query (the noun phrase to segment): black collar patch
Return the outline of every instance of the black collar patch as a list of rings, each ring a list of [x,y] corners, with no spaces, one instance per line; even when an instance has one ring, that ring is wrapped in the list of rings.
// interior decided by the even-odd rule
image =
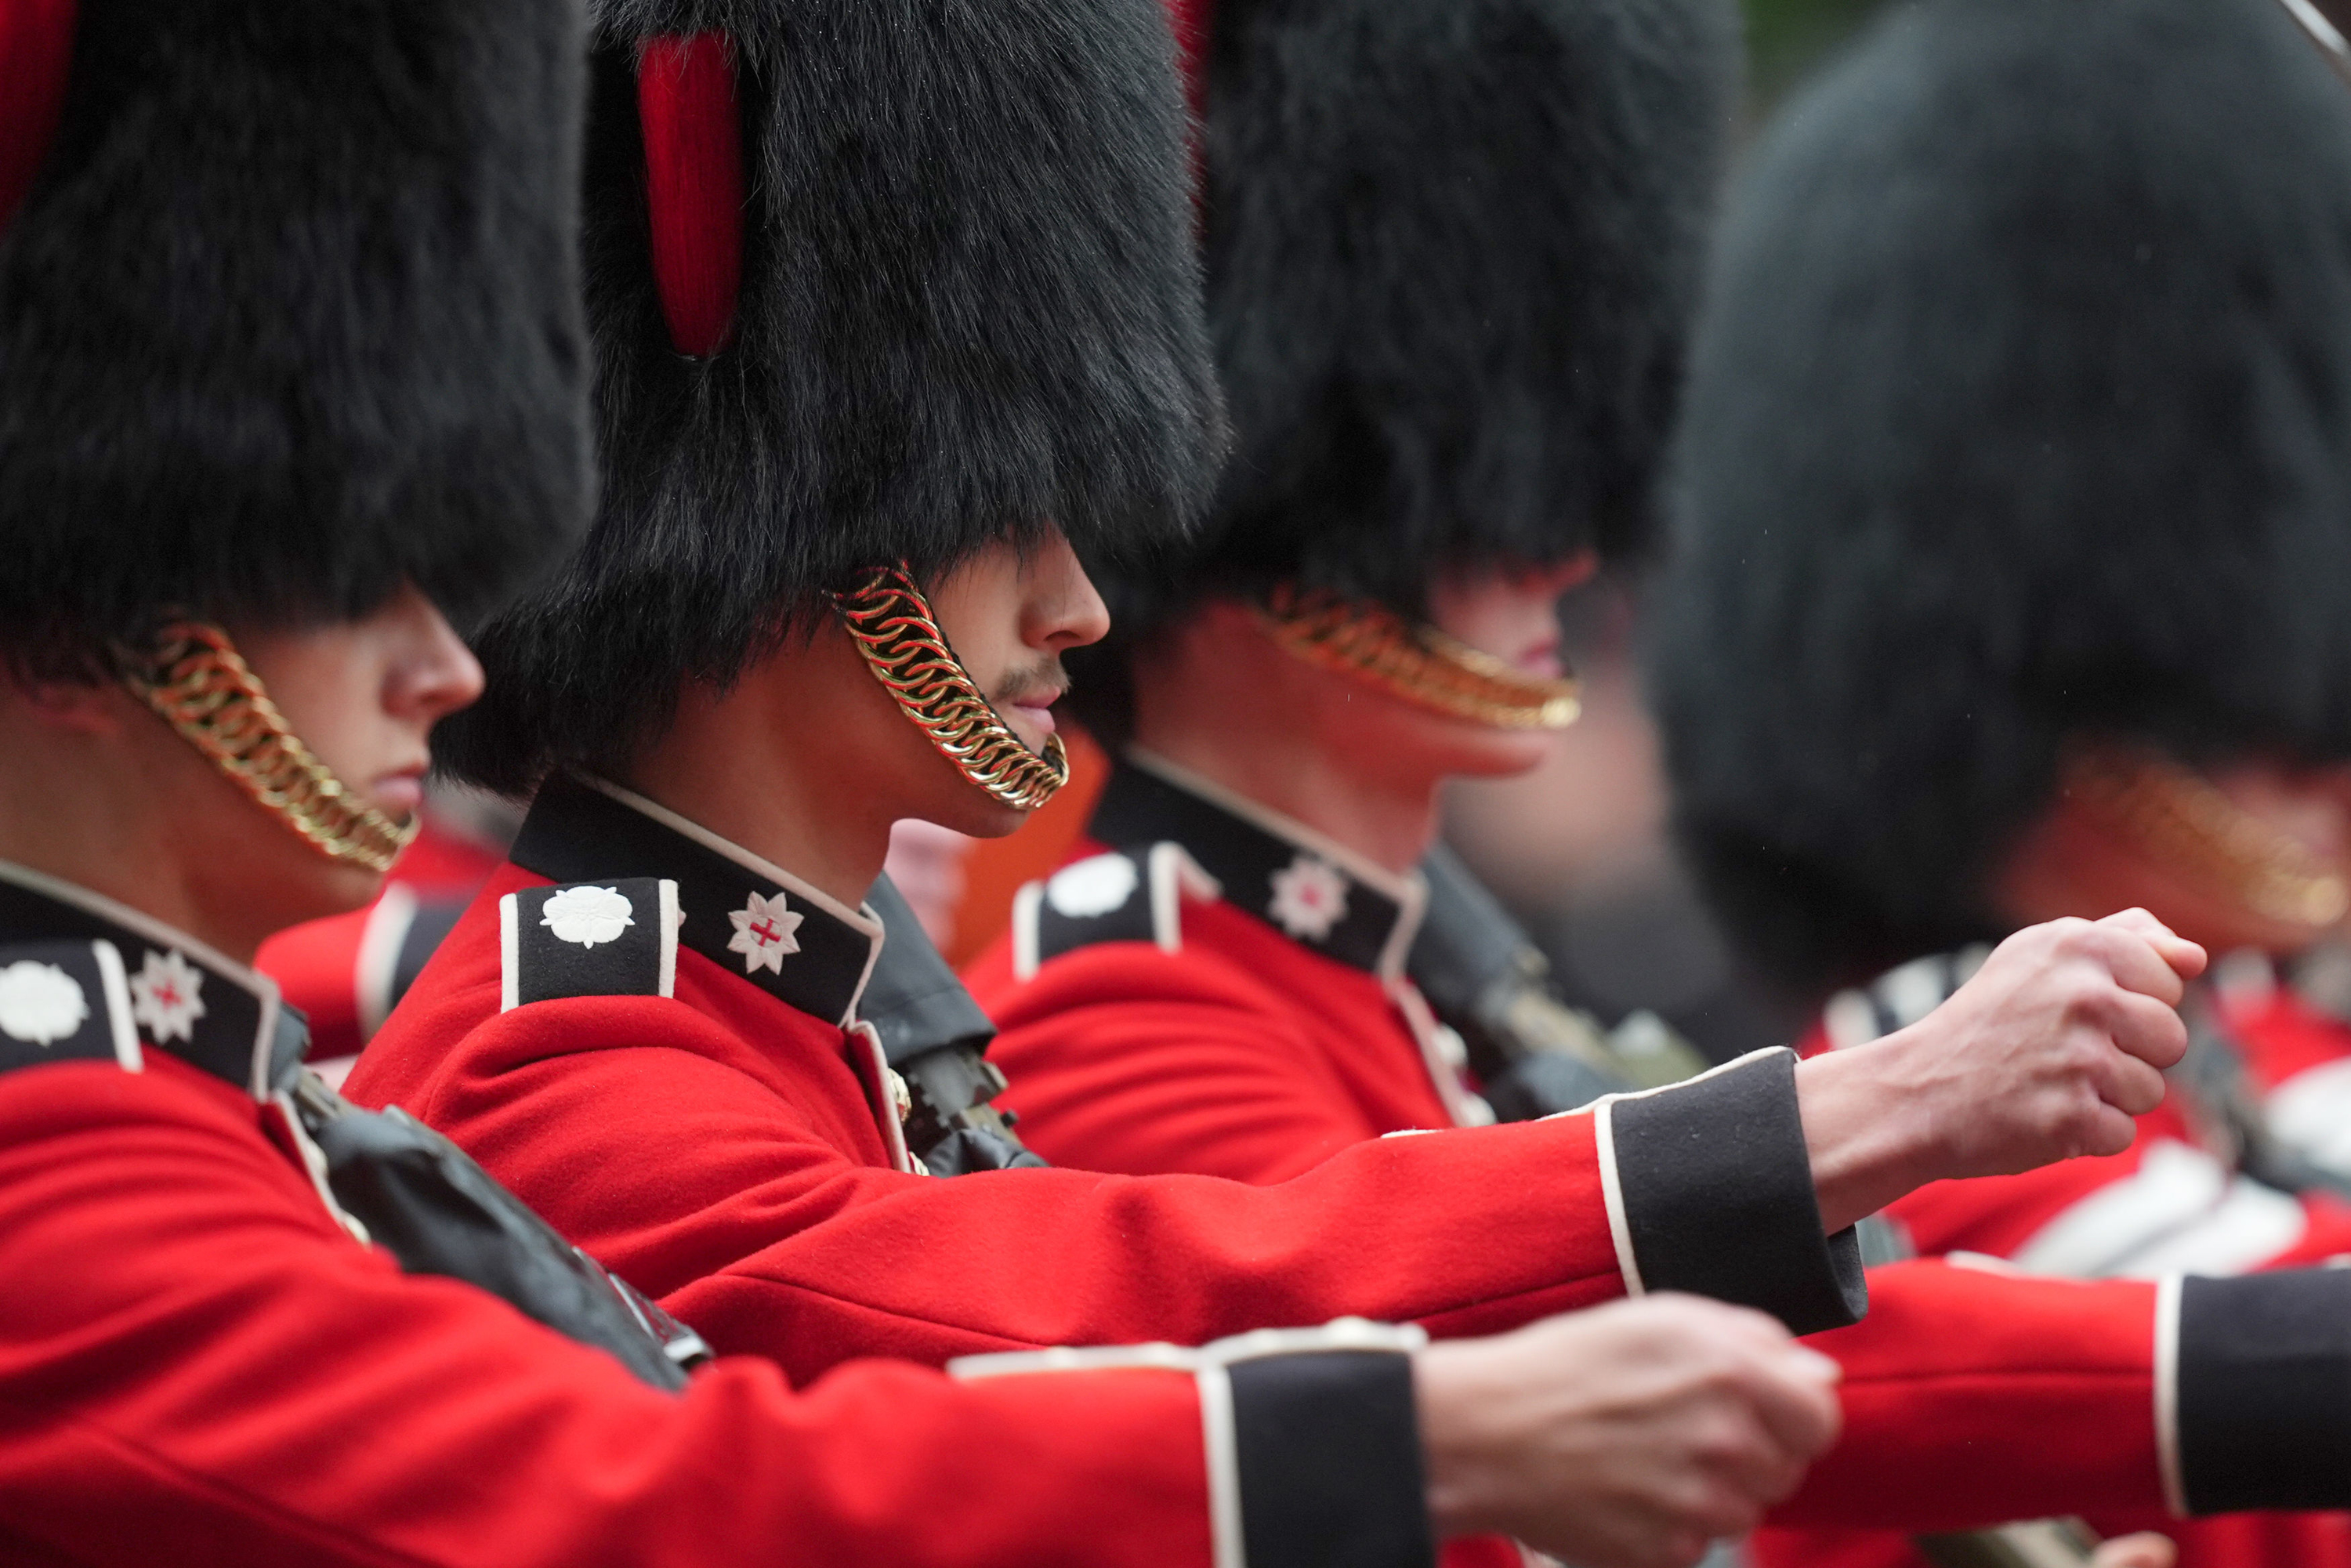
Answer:
[[[779,868],[643,798],[602,783],[557,776],[542,786],[510,854],[514,863],[559,883],[613,887],[625,881],[675,883],[676,940],[805,1014],[847,1028],[882,942],[882,925],[868,911],[851,911]]]
[[[1302,826],[1139,751],[1121,761],[1097,806],[1089,831],[1097,841],[1138,855],[1155,842],[1173,841],[1220,886],[1225,899],[1259,917],[1307,948],[1387,980],[1398,977],[1426,907],[1426,889],[1418,873],[1392,874]]]
[[[166,925],[84,889],[19,867],[0,862],[0,992],[8,988],[5,974],[16,975],[14,1004],[0,1000],[0,1045],[14,1063],[61,1054],[110,1058],[135,1071],[141,1044],[170,1052],[263,1101],[299,1066],[308,1030],[298,1010],[282,1006],[275,983]],[[58,1030],[75,999],[84,1012],[70,1046]]]

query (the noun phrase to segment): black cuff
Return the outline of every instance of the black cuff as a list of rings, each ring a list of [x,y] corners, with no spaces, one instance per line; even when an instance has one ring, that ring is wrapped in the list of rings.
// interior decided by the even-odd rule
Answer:
[[[1687,1291],[1769,1312],[1799,1335],[1852,1324],[1866,1311],[1867,1295],[1857,1241],[1850,1229],[1824,1238],[1795,1090],[1793,1053],[1781,1050],[1751,1057],[1684,1084],[1610,1102],[1604,1132],[1614,1166],[1610,1218],[1622,1254],[1630,1251],[1628,1290]]]
[[[2329,1269],[2179,1281],[2175,1402],[2179,1501],[2193,1515],[2251,1510],[2339,1510],[2351,1506],[2351,1271]]]
[[[1326,1352],[1238,1361],[1230,1365],[1235,1451],[1247,1568],[1431,1568],[1435,1561],[1409,1356],[1389,1352]]]

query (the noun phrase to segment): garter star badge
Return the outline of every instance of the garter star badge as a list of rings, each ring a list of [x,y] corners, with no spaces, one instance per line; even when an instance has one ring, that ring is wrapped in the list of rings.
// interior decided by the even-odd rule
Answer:
[[[727,949],[744,956],[747,976],[763,967],[780,976],[782,957],[800,951],[795,934],[805,916],[788,909],[786,894],[779,891],[771,898],[752,892],[745,909],[727,914],[735,930]]]
[[[1347,914],[1348,886],[1341,873],[1319,857],[1301,852],[1290,865],[1271,874],[1272,897],[1269,911],[1272,918],[1288,935],[1299,940],[1324,940]]]
[[[194,1025],[207,1011],[200,995],[204,976],[177,949],[164,955],[150,949],[145,952],[141,973],[128,977],[134,1020],[160,1045],[174,1039],[193,1041]]]

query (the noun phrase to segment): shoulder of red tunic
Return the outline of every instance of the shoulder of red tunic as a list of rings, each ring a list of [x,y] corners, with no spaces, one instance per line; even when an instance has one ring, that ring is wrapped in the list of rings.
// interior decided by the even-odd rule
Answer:
[[[1293,1017],[1309,996],[1318,1009],[1342,997],[1384,1009],[1386,998],[1377,977],[1311,951],[1225,899],[1215,883],[1172,841],[1140,851],[1117,851],[1086,839],[1054,875],[1026,886],[1017,899],[1013,925],[964,970],[967,987],[1001,1029],[1038,1012],[1055,1012],[1098,993],[1106,998],[1234,1008],[1270,1015]]]
[[[559,975],[538,998],[527,998],[516,982],[517,965],[529,960],[517,950],[517,910],[528,901],[531,925],[561,920],[545,908],[560,891],[542,876],[508,863],[476,895],[356,1065],[344,1089],[348,1098],[372,1108],[396,1103],[429,1121],[435,1098],[453,1082],[505,1070],[528,1058],[611,1049],[616,1045],[675,1046],[706,1054],[726,1054],[748,1024],[732,1017],[748,1005],[765,1002],[777,1017],[758,1021],[787,1029],[799,1015],[754,990],[748,998],[732,996],[716,967],[675,947],[674,932],[659,930],[658,897],[648,898],[635,948],[622,953],[617,943],[603,947],[616,958],[611,984]],[[622,972],[646,956],[674,967],[642,987]],[[620,918],[600,909],[582,909],[579,919]]]

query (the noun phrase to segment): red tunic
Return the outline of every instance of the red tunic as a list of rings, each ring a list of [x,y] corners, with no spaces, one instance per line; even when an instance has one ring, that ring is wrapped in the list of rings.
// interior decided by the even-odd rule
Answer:
[[[267,1058],[277,1009],[270,984],[136,916],[9,867],[0,873],[0,1561],[28,1565],[497,1564],[501,1568],[808,1563],[977,1568],[1011,1562],[1212,1568],[1218,1563],[1198,1378],[1177,1372],[1133,1370],[1007,1377],[967,1385],[913,1366],[846,1367],[799,1395],[761,1360],[718,1362],[675,1396],[638,1383],[611,1356],[560,1337],[467,1284],[402,1274],[390,1255],[352,1239],[287,1145],[273,1109],[243,1086],[239,1059]]]
[[[1784,1070],[1767,1063],[1695,1092],[1678,1090],[1606,1123],[1596,1117],[1358,1145],[1302,1178],[1267,1190],[1190,1176],[1144,1181],[1063,1170],[996,1172],[944,1182],[896,1169],[884,1091],[862,1030],[844,1030],[870,950],[872,926],[783,873],[674,817],[561,782],[543,791],[515,855],[584,883],[619,876],[674,879],[685,923],[652,995],[569,994],[504,1007],[507,988],[542,996],[503,956],[501,902],[516,894],[518,964],[542,941],[555,964],[622,951],[625,941],[563,959],[564,937],[548,936],[550,875],[511,865],[492,881],[367,1052],[348,1087],[362,1103],[398,1103],[448,1134],[559,1228],[728,1351],[758,1352],[804,1379],[851,1355],[882,1354],[933,1364],[976,1351],[1163,1339],[1195,1344],[1230,1332],[1353,1314],[1458,1333],[1494,1330],[1624,1293],[1627,1261],[1672,1278],[1678,1239],[1719,1200],[1680,1189],[1655,1155],[1687,1138],[1676,1107],[1736,1101],[1738,1116],[1786,1127],[1785,1148],[1762,1147],[1755,1180],[1794,1173],[1790,1248],[1760,1274],[1828,1267]],[[1604,1134],[1618,1171],[1613,1204],[1599,1166]]]
[[[2154,1277],[2171,1272],[2223,1275],[2323,1261],[2351,1251],[2351,1204],[2325,1195],[2288,1196],[2235,1173],[2227,1160],[2205,1150],[2214,1136],[2189,1096],[2177,1095],[2141,1120],[2137,1144],[2119,1155],[2084,1158],[2018,1176],[1923,1187],[1889,1208],[1923,1255],[1975,1252],[2010,1259],[2033,1272],[2078,1277]],[[2284,1100],[2282,1131],[2323,1130],[2334,1118],[2318,1110],[2330,1082],[2339,1081],[2351,1031],[2281,988],[2263,994],[2224,994],[2213,1024],[2225,1028],[2225,1043],[2241,1051],[2256,1092],[2267,1089],[2273,1120]],[[2325,1513],[2199,1521],[2173,1527],[2185,1568],[2250,1568],[2256,1563],[2351,1568],[2351,1515]],[[1801,1048],[1808,1054],[1910,1022],[1972,972],[1970,957],[1920,959],[1862,991],[1841,994]],[[1761,1542],[1766,1563],[1883,1568],[1922,1563],[1904,1543],[1880,1538],[1798,1539]]]
[[[2351,1025],[2335,1012],[2304,999],[2296,990],[2257,973],[2248,981],[2220,986],[2222,1014],[2242,1049],[2254,1090],[2262,1096],[2270,1131],[2329,1180],[2351,1188]]]
[[[1441,1126],[1459,1112],[1448,1061],[1431,1046],[1394,942],[1355,944],[1352,963],[1315,931],[1284,932],[1280,893],[1245,908],[1285,853],[1313,854],[1343,878],[1350,919],[1382,897],[1408,914],[1414,890],[1294,825],[1168,769],[1161,780],[1113,786],[1104,809],[1121,842],[1149,826],[1176,826],[1226,897],[1185,901],[1176,938],[1097,940],[1053,915],[1057,895],[1075,885],[1079,907],[1108,842],[1082,843],[1070,871],[1023,897],[1014,932],[974,966],[968,981],[1002,1031],[990,1052],[1011,1083],[1005,1097],[1031,1147],[1058,1163],[1138,1175],[1194,1169],[1261,1183],[1285,1180],[1346,1148],[1404,1128]],[[1847,1437],[1779,1518],[1790,1523],[1887,1524],[1921,1531],[2058,1511],[2103,1511],[2113,1527],[2165,1522],[2149,1382],[2155,1293],[2142,1286],[2085,1288],[1912,1264],[1873,1271],[1871,1318],[1815,1342],[1846,1362]],[[1209,802],[1238,825],[1200,814]],[[1178,779],[1190,804],[1165,792]]]

